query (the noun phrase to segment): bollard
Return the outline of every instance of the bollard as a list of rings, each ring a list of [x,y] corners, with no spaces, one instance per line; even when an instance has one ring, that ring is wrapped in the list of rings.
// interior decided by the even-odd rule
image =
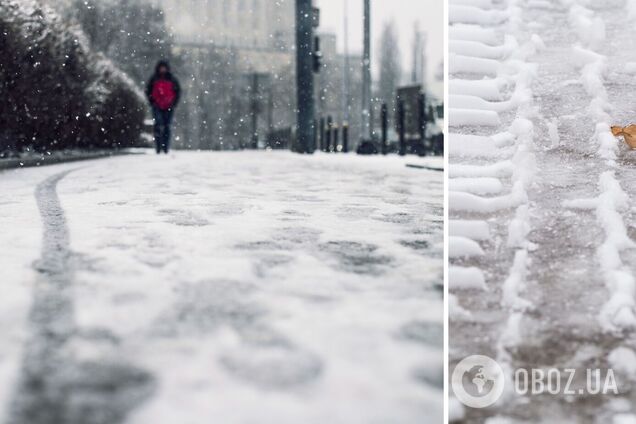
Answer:
[[[344,123],[342,131],[343,143],[342,142],[343,147],[342,151],[345,153],[349,152],[348,140],[349,142],[349,127],[348,123]]]
[[[312,151],[315,151],[318,145],[318,124],[319,126],[318,120],[315,119],[314,122],[313,141],[313,147]]]
[[[405,123],[405,105],[403,100],[398,100],[398,112],[399,134],[399,155],[402,156],[406,155],[406,138],[405,130],[406,132]]]
[[[258,144],[259,140],[258,129],[259,102],[259,76],[256,72],[252,76],[251,99],[251,130],[252,134],[251,143],[251,149],[258,149]]]
[[[333,151],[334,153],[338,153],[339,151],[338,149],[339,145],[339,128],[338,124],[336,124],[334,125],[333,134]]]
[[[325,151],[325,121],[324,117],[320,119],[320,149],[321,151]]]
[[[327,124],[326,141],[325,152],[330,152],[331,150],[331,144],[333,125],[333,121],[331,116],[329,115],[327,119]]]
[[[386,155],[388,152],[388,108],[386,103],[383,103],[381,108],[382,130],[382,143],[381,150],[383,155]]]
[[[424,150],[430,150],[432,146],[429,145],[426,140],[427,119],[426,112],[426,97],[424,93],[421,93],[419,97],[419,120],[420,138],[422,146],[424,146]]]

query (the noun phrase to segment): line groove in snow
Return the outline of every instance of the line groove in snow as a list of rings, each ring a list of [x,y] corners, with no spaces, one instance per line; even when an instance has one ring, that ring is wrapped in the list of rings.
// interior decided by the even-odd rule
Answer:
[[[24,348],[21,370],[6,420],[6,424],[110,424],[122,422],[129,411],[152,393],[154,384],[152,377],[144,371],[114,357],[80,358],[80,350],[96,343],[111,345],[114,339],[105,334],[97,338],[83,336],[74,321],[73,286],[75,278],[69,232],[65,214],[57,193],[57,184],[74,170],[69,170],[54,175],[38,185],[35,191],[35,195],[43,225],[43,239],[41,257],[34,265],[38,273],[30,314],[30,335]]]

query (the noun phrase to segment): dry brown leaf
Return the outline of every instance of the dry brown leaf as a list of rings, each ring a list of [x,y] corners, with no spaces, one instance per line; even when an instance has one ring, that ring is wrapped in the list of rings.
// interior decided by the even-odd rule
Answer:
[[[622,135],[624,139],[631,149],[636,149],[636,124],[633,124],[625,127],[613,126],[611,128],[612,134],[617,137]]]

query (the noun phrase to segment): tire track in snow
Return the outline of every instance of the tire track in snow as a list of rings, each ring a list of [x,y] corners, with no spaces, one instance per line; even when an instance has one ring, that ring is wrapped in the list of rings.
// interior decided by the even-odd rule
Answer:
[[[68,170],[52,176],[38,185],[35,191],[35,195],[43,224],[43,239],[41,257],[34,265],[39,277],[34,286],[33,301],[29,315],[30,333],[23,351],[22,365],[7,419],[6,424],[102,424],[122,422],[128,411],[151,394],[154,386],[152,377],[147,373],[112,357],[86,358],[86,348],[103,352],[111,349],[118,341],[113,335],[97,332],[81,334],[74,321],[74,310],[72,289],[74,281],[73,256],[70,246],[70,236],[65,214],[56,191],[58,183],[74,170]]]

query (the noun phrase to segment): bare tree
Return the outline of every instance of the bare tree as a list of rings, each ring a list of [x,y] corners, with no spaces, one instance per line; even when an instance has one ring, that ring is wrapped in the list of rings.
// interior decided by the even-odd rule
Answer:
[[[92,48],[103,53],[129,75],[140,87],[144,86],[156,63],[160,59],[171,59],[172,40],[167,29],[162,9],[148,2],[140,0],[74,0],[68,10],[68,14],[75,18],[89,38]]]

